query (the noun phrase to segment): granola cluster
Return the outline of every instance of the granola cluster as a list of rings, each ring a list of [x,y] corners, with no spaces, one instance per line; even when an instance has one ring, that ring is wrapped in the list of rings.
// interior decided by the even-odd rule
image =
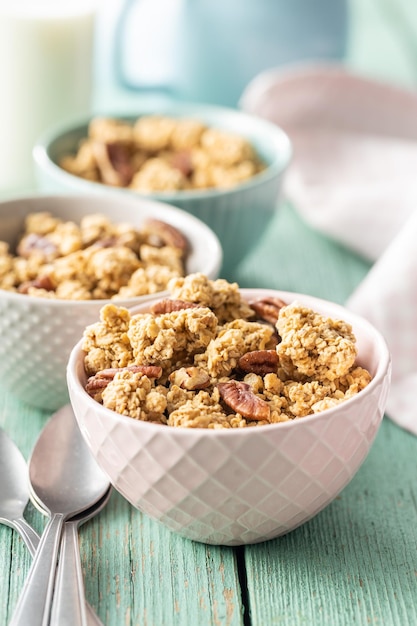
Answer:
[[[268,298],[247,302],[241,297],[237,284],[221,279],[212,281],[202,274],[192,274],[171,280],[168,286],[172,297],[155,303],[149,312],[131,315],[127,309],[109,303],[101,309],[100,321],[85,329],[83,341],[88,393],[107,408],[136,419],[177,427],[200,428],[237,428],[264,425],[296,419],[333,407],[361,391],[372,380],[369,372],[356,364],[355,338],[350,325],[343,321],[327,318],[295,301],[287,304],[276,298]]]
[[[46,212],[30,213],[25,220],[24,231],[13,254],[6,242],[0,242],[0,288],[37,297],[76,300],[126,298],[156,293],[165,290],[169,281],[184,275],[188,243],[183,235],[169,224],[150,218],[139,230],[126,223],[113,223],[103,215],[93,214],[84,217],[78,226],[75,222],[62,220]]]
[[[119,119],[96,117],[90,122],[87,137],[82,139],[75,155],[67,155],[60,161],[60,166],[71,174],[93,181],[117,187],[125,187],[145,193],[212,188],[230,188],[252,177],[261,171],[264,166],[247,140],[237,135],[207,126],[198,120],[186,118],[177,119],[156,115],[145,115],[130,123]]]

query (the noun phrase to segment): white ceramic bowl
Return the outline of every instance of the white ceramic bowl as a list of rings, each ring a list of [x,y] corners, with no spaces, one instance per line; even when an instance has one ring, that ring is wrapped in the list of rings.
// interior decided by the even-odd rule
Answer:
[[[219,238],[224,252],[223,276],[229,274],[240,260],[255,246],[275,215],[282,185],[283,177],[291,158],[291,146],[289,138],[282,130],[272,123],[236,110],[205,105],[172,103],[157,108],[141,108],[133,115],[123,115],[110,116],[132,121],[141,115],[160,114],[178,118],[189,117],[203,121],[209,126],[232,132],[246,138],[254,147],[267,166],[262,173],[232,189],[214,189],[157,193],[150,194],[152,198],[172,204],[194,215],[209,225]],[[36,143],[33,153],[37,178],[43,192],[67,192],[90,193],[105,192],[111,194],[138,195],[139,192],[123,188],[117,188],[86,180],[68,173],[58,165],[64,155],[75,154],[80,140],[87,135],[88,120],[83,120],[68,126],[51,129]]]
[[[96,321],[102,306],[109,301],[103,300],[75,301],[39,298],[0,289],[0,378],[2,387],[9,390],[24,402],[46,409],[55,409],[68,402],[68,396],[65,371],[70,351],[87,325]],[[138,228],[147,217],[153,217],[172,224],[186,236],[190,244],[190,253],[187,258],[187,272],[201,271],[217,278],[221,263],[222,253],[218,238],[205,224],[187,213],[170,206],[137,197],[91,196],[43,196],[39,195],[0,202],[0,241],[6,241],[13,245],[22,229],[25,216],[30,212],[47,211],[63,219],[78,222],[83,216],[101,212],[114,222],[127,222]],[[117,301],[123,306],[132,306],[155,296],[141,296]]]
[[[84,356],[80,341],[71,353],[67,374],[71,402],[82,433],[96,459],[115,487],[131,504],[172,530],[190,539],[214,544],[235,545],[260,542],[286,533],[308,520],[332,501],[351,479],[364,460],[375,437],[383,415],[390,379],[390,357],[385,341],[376,329],[365,320],[337,305],[309,296],[266,290],[242,290],[242,294],[249,299],[271,295],[289,302],[295,299],[322,313],[351,323],[357,338],[358,362],[369,370],[373,377],[369,385],[357,395],[334,408],[289,422],[251,428],[217,430],[176,428],[138,421],[104,408],[85,392]],[[148,307],[142,306],[134,311],[143,311]]]

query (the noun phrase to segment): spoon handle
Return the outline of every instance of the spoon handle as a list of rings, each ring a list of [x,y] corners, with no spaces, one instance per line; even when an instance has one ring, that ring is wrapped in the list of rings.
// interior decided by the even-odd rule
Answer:
[[[13,519],[13,526],[20,535],[27,547],[32,557],[33,557],[40,542],[40,538],[36,531],[35,531],[22,516],[17,518]]]
[[[33,529],[23,517],[13,519],[13,527],[20,535],[24,541],[32,557],[34,556],[40,542],[40,538],[36,531]],[[86,601],[86,606],[87,626],[103,626],[103,624],[90,604]],[[74,547],[78,550],[78,544]]]
[[[50,607],[52,597],[59,547],[64,519],[63,514],[54,514],[50,519],[45,528],[35,555],[16,608],[9,626],[48,626]]]
[[[50,626],[87,626],[87,620],[85,602],[84,587],[79,550],[77,522],[65,521],[61,540],[60,555],[56,577],[54,594],[52,606]]]

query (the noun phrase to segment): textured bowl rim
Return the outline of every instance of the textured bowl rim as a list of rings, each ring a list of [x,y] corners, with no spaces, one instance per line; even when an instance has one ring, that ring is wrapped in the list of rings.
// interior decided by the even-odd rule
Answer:
[[[36,202],[40,200],[52,201],[56,200],[75,201],[102,201],[106,203],[123,203],[127,206],[137,204],[145,205],[169,212],[174,216],[180,216],[199,228],[204,234],[205,242],[208,238],[212,249],[212,255],[207,257],[209,264],[205,272],[217,277],[220,271],[223,259],[223,251],[218,237],[210,227],[201,220],[184,210],[167,203],[162,202],[152,198],[145,198],[138,195],[134,197],[115,198],[104,193],[95,195],[78,193],[70,194],[40,194],[33,195],[21,195],[8,199],[0,200],[0,208],[6,205],[14,205],[24,202]],[[73,300],[46,298],[48,299],[18,293],[0,288],[0,296],[9,300],[41,304],[47,303],[53,307],[69,306],[84,307],[100,304],[114,303],[131,307],[136,306],[158,297],[166,297],[169,291],[165,290],[154,294],[146,294],[129,298],[109,299]]]
[[[292,159],[293,152],[291,139],[282,128],[271,122],[237,109],[216,106],[184,103],[173,103],[155,107],[141,105],[136,112],[104,113],[86,117],[52,127],[42,134],[35,143],[32,154],[34,161],[41,170],[51,172],[55,179],[77,181],[77,185],[81,189],[98,191],[103,188],[113,193],[127,193],[137,196],[153,198],[157,200],[175,204],[175,200],[180,201],[221,197],[230,195],[256,187],[284,173]],[[256,124],[259,129],[268,134],[272,141],[281,144],[281,153],[261,172],[247,181],[228,189],[221,189],[189,190],[173,192],[152,192],[148,193],[124,187],[120,188],[84,179],[66,171],[53,161],[49,154],[50,146],[61,136],[85,127],[92,118],[99,116],[130,120],[152,113],[157,114],[170,114],[174,117],[180,117],[184,115],[204,116],[219,115],[227,116]],[[206,122],[214,126],[216,122]]]
[[[332,311],[331,316],[339,315],[339,319],[345,320],[353,326],[361,326],[372,339],[372,343],[377,347],[379,356],[377,368],[369,384],[356,395],[336,406],[311,415],[289,421],[270,424],[264,427],[223,429],[185,428],[165,427],[161,425],[134,419],[106,408],[99,404],[85,391],[77,375],[77,370],[82,353],[82,339],[72,348],[67,367],[67,375],[68,387],[74,386],[77,394],[83,395],[88,406],[96,410],[98,405],[101,414],[113,420],[134,424],[133,428],[145,429],[155,433],[162,428],[166,436],[174,435],[180,437],[200,436],[204,433],[210,437],[242,437],[249,436],[261,428],[275,431],[279,429],[297,428],[322,419],[329,419],[345,408],[356,403],[358,399],[370,394],[376,386],[381,384],[385,376],[390,382],[391,370],[391,356],[386,341],[380,332],[367,320],[339,304],[320,298],[301,293],[261,288],[240,288],[241,293],[245,296],[272,296],[293,301],[297,300],[308,305],[315,305],[324,312],[329,306]],[[139,312],[139,307],[132,307],[131,313]],[[142,305],[149,305],[151,301]],[[155,301],[160,299],[154,297]]]

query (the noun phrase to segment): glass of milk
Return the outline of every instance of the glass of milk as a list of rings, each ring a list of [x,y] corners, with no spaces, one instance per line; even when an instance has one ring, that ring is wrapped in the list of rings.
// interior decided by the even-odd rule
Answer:
[[[12,191],[25,192],[35,187],[32,161],[32,148],[39,135],[49,127],[90,113],[92,100],[94,38],[96,3],[90,0],[0,0],[0,193]]]

